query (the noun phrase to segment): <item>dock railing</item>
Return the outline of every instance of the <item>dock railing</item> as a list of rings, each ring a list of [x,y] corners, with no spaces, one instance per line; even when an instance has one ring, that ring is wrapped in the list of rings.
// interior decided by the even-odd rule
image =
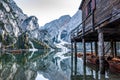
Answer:
[[[84,35],[85,29],[85,27],[83,26],[85,22],[93,13],[92,13],[86,17],[76,28],[71,31],[71,39],[80,35]]]
[[[92,27],[88,29],[87,30],[88,27],[83,26],[85,25],[85,21],[91,16],[93,17],[92,19],[94,18],[93,14],[93,12],[85,18],[82,22],[82,23],[79,24],[76,28],[71,31],[71,39],[72,39],[79,36],[84,36],[85,32],[86,32],[92,29],[95,30],[93,29],[106,21],[109,20],[113,17],[119,16],[120,14],[120,10],[117,10],[116,12],[109,14],[108,13],[108,17],[104,19],[99,23],[95,25],[94,22],[92,22],[92,26],[91,24]],[[95,20],[91,20],[93,21],[94,21]]]
[[[82,33],[79,32],[82,32],[82,24],[79,24],[76,28],[71,31],[71,39],[75,37],[76,37]]]

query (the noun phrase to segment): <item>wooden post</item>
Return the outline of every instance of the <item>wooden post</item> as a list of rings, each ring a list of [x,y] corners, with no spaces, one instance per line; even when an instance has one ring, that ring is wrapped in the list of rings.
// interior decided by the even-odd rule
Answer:
[[[86,65],[83,65],[83,80],[86,80]]]
[[[83,47],[83,52],[84,62],[83,60],[85,67],[86,65],[86,48],[85,39],[82,39]]]
[[[114,58],[114,49],[113,44],[113,40],[111,40],[111,53]]]
[[[71,42],[71,77],[73,74],[73,42]]]
[[[84,79],[85,80],[86,80],[86,48],[85,39],[83,37],[82,41],[83,45],[83,55],[84,59],[83,57],[84,61],[83,59],[83,64],[84,76],[83,75]]]
[[[117,56],[117,52],[116,41],[114,43],[114,56],[116,57]]]
[[[94,24],[94,10],[92,10],[92,30],[95,31]]]
[[[76,41],[74,46],[75,48],[75,76],[77,73],[77,46]]]
[[[95,75],[96,73],[96,80],[99,80],[99,69],[96,65]]]
[[[93,56],[93,50],[92,41],[91,44],[91,53]]]
[[[99,43],[95,42],[95,53],[97,57],[98,55],[98,44]]]
[[[93,71],[95,70],[91,69],[91,74],[93,78],[94,76]]]
[[[104,37],[103,33],[101,29],[98,29],[98,37],[99,45],[98,43],[99,56],[99,66],[100,72],[101,74],[105,74],[105,67],[104,60],[105,62],[104,57]]]

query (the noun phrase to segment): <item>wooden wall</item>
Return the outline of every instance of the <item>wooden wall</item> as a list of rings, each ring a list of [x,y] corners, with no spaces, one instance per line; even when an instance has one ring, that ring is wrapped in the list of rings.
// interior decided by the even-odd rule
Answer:
[[[96,7],[93,14],[94,14],[94,25],[96,25],[100,23],[102,21],[109,17],[115,13],[119,11],[120,13],[120,0],[96,0]],[[82,7],[82,20],[83,20],[87,19],[86,20],[84,24],[85,28],[86,27],[85,29],[89,28],[87,27],[91,28],[92,24],[91,23],[92,19],[91,15],[92,17],[92,14],[88,15],[89,16],[88,19],[85,13],[86,13],[86,7],[88,4],[90,0],[85,0]],[[118,16],[119,17],[120,19],[120,16]],[[113,19],[115,18],[110,18]]]
[[[95,24],[99,23],[100,22],[113,15],[115,11],[116,12],[118,10],[120,10],[120,0],[96,0],[96,9],[94,14],[95,18],[94,16],[95,20]]]

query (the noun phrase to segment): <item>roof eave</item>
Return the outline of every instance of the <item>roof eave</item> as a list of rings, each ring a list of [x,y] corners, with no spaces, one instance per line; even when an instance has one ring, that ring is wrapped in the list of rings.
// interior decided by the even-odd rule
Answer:
[[[82,7],[85,0],[82,0],[82,1],[80,5],[79,9],[82,10]]]

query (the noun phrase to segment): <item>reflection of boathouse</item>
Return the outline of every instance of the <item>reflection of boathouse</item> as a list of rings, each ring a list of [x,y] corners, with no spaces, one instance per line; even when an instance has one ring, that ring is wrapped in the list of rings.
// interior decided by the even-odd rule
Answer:
[[[86,65],[86,43],[90,43],[91,45],[91,52],[90,52],[92,56],[91,55],[91,59],[93,55],[94,56],[98,58],[99,62],[99,69],[100,73],[104,73],[105,71],[104,69],[105,63],[103,62],[107,61],[111,69],[114,67],[111,66],[113,60],[118,60],[119,61],[115,64],[120,63],[118,58],[115,57],[118,57],[119,50],[118,46],[120,39],[120,0],[82,0],[82,2],[79,8],[81,11],[82,9],[82,23],[76,28],[71,32],[71,41],[72,51],[71,62],[72,64],[71,73],[72,71],[71,75],[77,75],[77,65],[77,45],[76,47],[77,42],[82,42],[83,48],[83,53],[84,65]],[[108,56],[110,56],[110,61],[107,60]],[[112,61],[112,57],[114,57],[114,58]],[[118,70],[120,70],[119,68]]]

